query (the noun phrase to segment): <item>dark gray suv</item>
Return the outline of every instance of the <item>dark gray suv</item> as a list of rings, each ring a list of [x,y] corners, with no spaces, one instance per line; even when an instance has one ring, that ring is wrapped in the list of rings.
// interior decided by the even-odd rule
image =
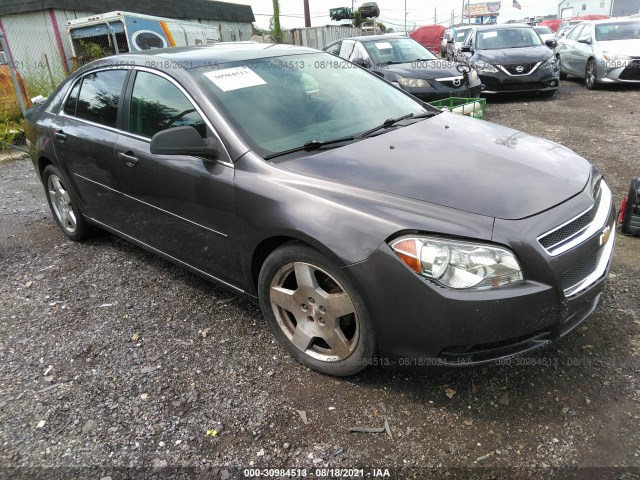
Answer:
[[[25,128],[35,169],[43,182],[53,216],[64,234],[72,240],[84,240],[95,228],[106,230],[258,303],[277,340],[301,363],[330,375],[350,375],[373,363],[395,368],[480,365],[538,349],[576,328],[596,307],[614,248],[615,214],[611,192],[601,174],[590,163],[561,145],[493,124],[438,111],[357,66],[323,52],[291,45],[223,44],[208,47],[159,50],[118,56],[90,64],[71,75],[44,103],[28,112]]]

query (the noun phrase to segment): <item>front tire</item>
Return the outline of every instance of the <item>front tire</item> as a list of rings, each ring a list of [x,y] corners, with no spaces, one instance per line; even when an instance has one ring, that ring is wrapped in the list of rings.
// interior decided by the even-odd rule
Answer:
[[[585,73],[585,85],[588,90],[593,90],[598,88],[597,77],[597,66],[594,60],[590,59],[586,64]]]
[[[335,263],[307,245],[297,242],[292,242],[284,245],[273,252],[264,263],[259,274],[258,289],[261,309],[275,337],[296,360],[310,368],[327,375],[342,376],[352,375],[364,369],[370,362],[375,352],[375,340],[366,309],[362,300],[349,280]]]
[[[82,215],[75,197],[67,187],[66,181],[58,169],[58,168],[50,164],[45,169],[43,173],[43,180],[47,200],[54,218],[59,227],[68,238],[74,241],[81,241],[88,237],[91,228]]]

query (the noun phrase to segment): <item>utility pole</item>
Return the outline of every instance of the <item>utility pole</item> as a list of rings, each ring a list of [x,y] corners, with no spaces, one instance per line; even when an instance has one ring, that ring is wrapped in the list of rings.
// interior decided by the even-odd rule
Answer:
[[[406,0],[404,2],[404,27],[405,33],[407,30],[407,11]]]
[[[435,7],[434,10],[434,25],[437,24],[437,7]]]
[[[307,27],[307,28],[311,27],[310,13],[309,4],[309,0],[304,0],[304,9],[305,27]]]
[[[464,10],[465,4],[465,0],[462,0],[462,7],[461,20],[460,24],[463,25],[464,25],[464,15],[465,11]]]

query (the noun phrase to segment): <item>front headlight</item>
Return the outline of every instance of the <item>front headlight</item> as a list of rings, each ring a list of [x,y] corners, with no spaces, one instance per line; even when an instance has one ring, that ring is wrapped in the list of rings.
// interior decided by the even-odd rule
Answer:
[[[428,81],[421,79],[405,78],[401,78],[397,81],[402,87],[417,88],[423,88],[431,86]]]
[[[603,56],[606,61],[620,61],[620,62],[632,60],[632,57],[631,57],[627,55],[616,54],[607,52],[603,52]]]
[[[475,67],[478,72],[493,73],[497,73],[498,71],[495,67],[488,63],[483,61],[480,61],[476,62]]]
[[[399,258],[416,273],[447,287],[455,289],[490,289],[524,281],[522,270],[514,254],[505,248],[486,244],[426,236],[410,236],[394,240],[390,245]]]

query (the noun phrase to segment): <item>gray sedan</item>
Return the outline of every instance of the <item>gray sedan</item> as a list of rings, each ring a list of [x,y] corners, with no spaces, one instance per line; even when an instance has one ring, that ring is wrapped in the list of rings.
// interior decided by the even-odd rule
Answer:
[[[640,84],[640,19],[633,19],[587,21],[576,26],[566,37],[559,41],[558,54],[561,71],[561,78],[566,78],[567,74],[584,78],[587,89],[594,89],[601,83],[635,83]]]
[[[259,305],[276,338],[297,361],[326,374],[349,375],[375,364],[395,368],[481,365],[537,350],[573,331],[597,306],[613,253],[616,214],[611,191],[602,175],[586,160],[562,146],[505,127],[436,110],[380,78],[340,58],[308,48],[274,44],[221,43],[214,46],[160,49],[102,59],[77,70],[49,98],[26,114],[25,129],[36,174],[41,178],[54,220],[70,240],[80,241],[99,227],[225,287]],[[236,350],[243,356],[250,342]]]

